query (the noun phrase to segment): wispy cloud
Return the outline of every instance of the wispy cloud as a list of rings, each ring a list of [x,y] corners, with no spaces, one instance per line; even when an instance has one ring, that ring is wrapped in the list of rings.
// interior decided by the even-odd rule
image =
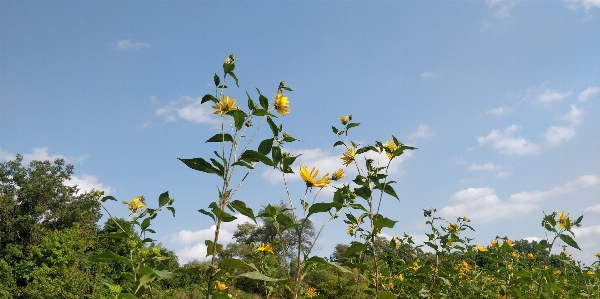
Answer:
[[[580,102],[584,102],[596,94],[600,92],[600,87],[590,87],[588,88],[580,93],[579,93],[578,97],[578,101]],[[600,0],[597,1],[600,2]]]
[[[413,141],[417,139],[428,139],[434,136],[434,134],[431,130],[427,125],[420,124],[418,128],[417,127],[417,131],[408,136],[408,139]]]
[[[491,7],[494,10],[493,15],[499,18],[510,18],[511,16],[510,11],[514,6],[516,1],[512,0],[487,0],[486,2],[490,8]]]
[[[177,101],[171,101],[166,105],[155,110],[155,115],[164,117],[167,122],[174,122],[179,118],[192,123],[202,124],[219,125],[220,123],[218,118],[213,114],[209,103],[201,104],[201,97],[193,98],[189,96],[183,96]]]
[[[596,204],[598,205],[591,206],[584,209],[584,213],[587,214],[596,214],[600,215],[600,204]]]
[[[450,204],[444,207],[439,211],[443,217],[466,216],[474,220],[485,222],[489,222],[500,219],[512,217],[514,215],[525,214],[538,208],[537,204],[541,201],[557,196],[573,192],[600,183],[600,178],[596,175],[586,175],[580,177],[561,186],[557,186],[545,191],[522,192],[511,195],[508,199],[503,201],[496,195],[496,191],[492,188],[488,187],[480,188],[470,188],[456,192],[450,199]]]
[[[40,148],[33,148],[31,152],[27,153],[22,153],[23,160],[22,163],[25,164],[29,164],[30,162],[35,160],[40,161],[44,161],[46,160],[53,161],[57,159],[63,159],[67,162],[72,163],[81,163],[87,159],[88,155],[82,155],[78,157],[70,157],[59,154],[50,154],[48,147],[42,147]],[[0,161],[7,161],[12,160],[16,158],[16,154],[10,152],[0,148]]]
[[[560,92],[547,88],[548,82],[546,82],[538,86],[532,87],[525,89],[525,99],[533,100],[535,102],[545,104],[549,104],[553,102],[561,101],[571,95],[571,91],[565,92]]]
[[[498,116],[502,116],[507,115],[510,111],[510,109],[509,108],[505,106],[506,107],[500,107],[491,109],[487,111],[485,111],[489,114]]]
[[[468,169],[470,171],[491,171],[496,170],[500,168],[501,167],[492,163],[487,163],[482,165],[478,164],[471,164]]]
[[[117,41],[117,49],[120,50],[135,50],[143,48],[147,48],[150,47],[150,44],[146,42],[133,42],[129,39],[124,39],[126,40],[121,40]]]
[[[83,174],[80,176],[72,176],[70,180],[65,182],[65,185],[72,186],[76,186],[77,184],[79,190],[78,194],[89,192],[93,190],[104,191],[106,195],[113,193],[114,189],[109,186],[103,184],[103,183],[99,182],[97,177],[92,175]]]
[[[558,145],[565,141],[569,140],[574,137],[576,133],[575,129],[571,127],[561,126],[552,126],[547,129],[547,131],[544,136],[546,141],[547,142],[552,145]]]
[[[520,128],[516,125],[507,126],[504,131],[494,130],[484,137],[476,137],[480,146],[490,143],[493,148],[502,154],[513,155],[513,154],[520,155],[531,155],[539,153],[539,146],[522,137],[514,138],[512,134]]]

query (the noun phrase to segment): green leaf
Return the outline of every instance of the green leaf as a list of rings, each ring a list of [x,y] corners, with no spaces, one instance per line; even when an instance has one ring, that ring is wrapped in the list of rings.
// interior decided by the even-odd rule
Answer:
[[[205,244],[207,247],[207,255],[205,256],[209,256],[212,255],[215,248],[214,246],[214,242],[209,240],[205,240]],[[216,247],[216,251],[217,253],[221,251],[223,246],[221,244],[217,244]]]
[[[360,242],[352,241],[351,244],[342,255],[342,256],[346,257],[350,257],[357,253],[364,251],[368,249],[368,246],[365,244]]]
[[[216,206],[215,206],[211,208],[213,213],[219,219],[220,219],[224,222],[230,222],[238,218],[228,213],[223,211],[223,210]]]
[[[121,293],[116,297],[119,299],[137,299],[139,298],[134,295],[130,293]]]
[[[219,77],[215,72],[214,79],[215,86],[219,86],[220,82],[220,78]]]
[[[96,204],[97,206],[97,202],[95,201],[88,201],[90,202],[86,202],[83,206],[82,209],[83,211],[87,211],[91,210],[91,208],[95,206]]]
[[[336,127],[332,126],[332,130],[335,134],[339,134],[339,131]]]
[[[224,270],[235,269],[246,269],[251,268],[251,266],[241,260],[233,258],[228,258],[221,260],[219,263],[219,268]]]
[[[222,176],[223,173],[218,170],[205,160],[203,158],[199,158],[187,159],[177,158],[185,164],[190,168],[196,170],[208,173],[213,173],[219,175],[217,176]]]
[[[201,105],[202,104],[208,101],[211,101],[215,103],[217,103],[220,101],[217,98],[212,95],[208,94],[204,95],[201,101]]]
[[[246,94],[248,99],[248,110],[251,111],[255,109],[256,109],[255,104],[251,98],[248,92],[246,90]]]
[[[305,261],[308,263],[316,263],[325,265],[330,266],[336,268],[344,273],[352,273],[352,271],[348,270],[348,269],[341,266],[336,263],[329,262],[324,259],[324,258],[316,256],[314,256]]]
[[[258,152],[264,155],[265,155],[269,154],[273,145],[274,138],[270,138],[268,139],[266,139],[261,142],[258,147]]]
[[[396,222],[397,223],[398,222],[382,216],[383,215],[378,214],[373,217],[373,225],[376,229],[380,229],[384,227],[391,228],[393,228]]]
[[[274,165],[272,161],[266,156],[265,155],[255,151],[251,150],[245,150],[241,155],[239,159],[244,161],[251,162],[261,162],[267,165],[272,166]]]
[[[578,245],[572,237],[568,235],[562,234],[560,235],[560,239],[570,246],[577,249],[581,250]]]
[[[259,100],[260,104],[263,109],[268,110],[268,99],[261,94],[258,88],[257,89],[257,90],[259,94]]]
[[[174,273],[167,271],[162,270],[158,270],[154,269],[154,274],[156,274],[159,278],[164,279],[172,279],[178,276]]]
[[[391,187],[390,183],[388,183],[384,185],[383,190],[386,193],[398,199],[399,201],[399,198],[396,193],[392,186]],[[376,188],[379,189],[381,188]]]
[[[360,125],[360,123],[349,123],[347,126],[347,130],[353,127],[356,127]]]
[[[274,115],[270,113],[266,110],[262,109],[257,109],[254,111],[254,115],[257,116],[263,116],[267,115],[270,116],[274,116]]]
[[[359,187],[361,188],[356,188],[354,189],[354,193],[358,196],[363,198],[367,200],[369,200],[369,199],[371,195],[371,191],[369,188],[365,187]]]
[[[328,202],[326,203],[315,203],[310,206],[308,210],[309,211],[307,216],[305,217],[307,218],[311,215],[315,213],[327,212],[334,208],[337,210],[341,209],[342,205],[338,203],[332,202]]]
[[[214,215],[210,212],[207,211],[203,209],[202,209],[198,210],[198,211],[205,215],[206,215],[210,217],[216,222],[216,220],[215,215]]]
[[[541,240],[536,247],[536,251],[541,251],[546,250],[549,246],[547,240]]]
[[[251,169],[255,168],[250,164],[247,163],[243,161],[236,161],[238,162],[234,162],[231,166],[239,165],[242,166],[246,167],[250,169]]]
[[[218,133],[220,134],[216,134],[212,137],[206,141],[206,143],[211,142],[232,142],[234,141],[233,137],[229,134],[228,133],[222,134]]]
[[[117,201],[117,199],[115,197],[111,196],[105,196],[100,200],[103,202],[107,202],[105,201],[110,200]]]
[[[267,117],[267,121],[272,131],[273,135],[273,136],[277,137],[279,132],[279,130],[276,125],[271,118],[272,117]]]
[[[128,234],[127,234],[123,232],[113,232],[105,234],[104,234],[99,237],[104,238],[117,239],[128,238]]]
[[[168,192],[169,191],[162,193],[159,197],[159,207],[161,207],[169,203],[170,199]]]
[[[340,145],[344,145],[344,142],[340,141],[338,141],[334,143],[333,147],[339,146]]]
[[[140,226],[142,230],[146,230],[146,228],[150,226],[151,222],[151,219],[149,218],[145,218],[141,224]]]
[[[235,81],[237,87],[239,87],[238,80],[238,79],[233,72],[229,72],[226,74],[229,74]]]
[[[241,213],[241,214],[250,218],[256,223],[255,214],[254,216],[253,210],[249,207],[246,206],[245,202],[239,200],[235,200],[230,203],[230,206],[234,208],[237,211]]]
[[[233,115],[236,129],[239,130],[241,129],[245,122],[246,117],[247,117],[246,113],[239,109],[233,111]]]
[[[101,254],[88,257],[88,260],[92,262],[101,262],[118,261],[131,265],[130,261],[126,258],[119,255],[111,251],[106,251],[102,253]]]
[[[221,172],[219,173],[224,173],[224,166],[218,161],[216,159],[210,158],[210,160],[215,167]]]
[[[248,272],[238,275],[238,277],[244,277],[256,280],[269,281],[273,282],[274,281],[282,281],[286,279],[277,279],[266,276],[261,273],[257,271],[252,271],[254,272]]]
[[[216,291],[212,293],[210,297],[212,299],[230,299],[229,295],[225,293],[220,293],[217,291]]]
[[[167,209],[171,211],[173,216],[174,218],[175,216],[175,208],[173,207],[167,207]]]

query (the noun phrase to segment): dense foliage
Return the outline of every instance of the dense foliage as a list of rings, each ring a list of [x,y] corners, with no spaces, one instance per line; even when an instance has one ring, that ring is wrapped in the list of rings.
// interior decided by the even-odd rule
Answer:
[[[424,209],[425,222],[430,230],[424,245],[416,246],[409,235],[387,239],[382,236],[381,229],[394,227],[397,221],[382,215],[381,200],[398,197],[388,177],[388,170],[393,160],[415,148],[402,143],[393,135],[389,141],[363,145],[349,139],[349,131],[359,126],[350,115],[340,117],[338,127],[331,128],[337,140],[332,145],[345,148],[339,166],[356,168],[357,175],[347,183],[331,184],[345,178],[345,168],[319,176],[319,171],[306,165],[292,166],[297,158],[286,151],[286,144],[296,141],[275,119],[290,113],[289,98],[283,93],[293,91],[282,81],[270,100],[258,91],[258,104],[247,94],[247,111],[236,106],[237,100],[225,94],[227,77],[239,83],[235,74],[236,58],[231,54],[223,65],[223,76],[214,75],[215,94],[203,96],[202,103],[209,102],[221,121],[221,130],[206,142],[219,145],[214,157],[178,159],[191,169],[212,175],[221,185],[215,200],[198,212],[214,221],[216,229],[213,239],[205,241],[208,261],[193,261],[181,266],[174,253],[152,239],[152,221],[165,209],[175,216],[175,200],[166,192],[159,195],[155,208],[143,195],[122,203],[131,212],[127,220],[111,217],[103,203],[116,198],[99,191],[83,192],[66,184],[73,173],[73,166],[60,159],[53,161],[33,161],[27,166],[22,165],[22,157],[0,164],[0,298],[356,298],[600,298],[600,253],[595,255],[599,260],[587,267],[573,260],[566,248],[580,249],[571,228],[582,225],[583,217],[573,218],[562,211],[543,216],[541,224],[548,238],[539,242],[514,241],[505,236],[475,244],[465,234],[473,228],[467,216],[449,220],[438,217],[435,209]],[[250,174],[260,164],[280,172],[288,197],[286,201],[257,208],[258,214],[242,200],[232,199]],[[338,244],[328,257],[313,256],[315,245],[330,221],[343,221],[348,225],[346,233],[356,238],[349,244]],[[249,217],[253,221],[238,225],[234,235],[235,242],[223,246],[219,239],[221,224],[237,219],[235,213]],[[287,182],[286,176],[295,175],[296,169],[306,186],[299,202]],[[265,122],[273,135],[259,142],[257,133]],[[322,226],[316,228],[309,217],[319,213],[327,217]],[[319,192],[325,188],[335,188],[332,198],[323,199]],[[110,217],[102,226],[97,225],[102,208]],[[557,239],[568,245],[558,254],[553,251]]]

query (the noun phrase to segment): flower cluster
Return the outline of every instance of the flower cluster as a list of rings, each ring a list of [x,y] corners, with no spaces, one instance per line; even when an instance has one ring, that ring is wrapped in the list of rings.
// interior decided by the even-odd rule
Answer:
[[[136,196],[132,201],[126,202],[128,201],[124,201],[121,203],[128,205],[128,209],[132,212],[130,213],[136,214],[140,212],[146,205],[144,201],[145,199],[143,195],[139,195],[141,196]]]

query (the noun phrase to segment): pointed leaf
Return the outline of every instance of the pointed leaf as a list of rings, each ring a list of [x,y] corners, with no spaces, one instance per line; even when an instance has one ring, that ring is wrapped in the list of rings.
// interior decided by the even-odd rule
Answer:
[[[242,160],[249,162],[261,162],[267,165],[272,166],[273,166],[273,162],[266,156],[265,155],[255,151],[251,150],[245,150],[241,155],[239,159]]]
[[[207,211],[203,209],[202,209],[198,210],[198,211],[205,215],[206,215],[210,217],[216,222],[216,220],[215,215],[214,215],[210,212]]]
[[[270,138],[264,140],[260,143],[258,148],[258,152],[264,155],[265,155],[269,154],[273,145],[274,138]]]
[[[108,200],[118,201],[117,200],[115,197],[111,196],[105,196],[100,200],[103,202],[107,201]]]
[[[211,142],[232,142],[234,141],[233,137],[229,134],[228,133],[222,134],[218,133],[220,134],[216,134],[212,137],[206,141],[206,143]]]
[[[170,198],[168,192],[169,191],[162,193],[159,197],[159,207],[161,207],[165,205],[169,202]]]
[[[307,218],[311,215],[315,213],[326,212],[330,211],[332,208],[336,208],[336,210],[337,210],[341,209],[342,205],[334,202],[329,202],[325,203],[315,203],[310,206],[309,209],[308,215],[305,217]]]
[[[305,261],[308,263],[312,262],[313,263],[323,264],[329,266],[336,268],[341,271],[345,273],[352,273],[352,271],[348,270],[349,269],[343,267],[336,263],[326,261],[324,258],[316,256],[314,256]]]
[[[241,214],[250,218],[256,223],[255,214],[254,216],[253,210],[249,207],[246,206],[245,202],[239,200],[235,200],[230,203],[230,206],[234,208],[237,211],[241,213]]]
[[[175,273],[167,271],[162,270],[158,270],[154,269],[154,274],[156,274],[159,278],[166,279],[172,279],[178,276]]]
[[[190,168],[196,170],[208,173],[213,173],[218,175],[220,176],[223,174],[219,170],[212,166],[212,165],[202,158],[185,159],[179,158],[177,159],[181,161],[185,164]]]
[[[220,82],[220,78],[219,77],[215,72],[214,79],[215,86],[219,86]]]
[[[111,251],[106,251],[98,255],[88,257],[88,260],[94,262],[100,262],[119,261],[131,265],[130,261],[126,258],[119,255]]]
[[[369,248],[368,247],[366,244],[360,242],[352,241],[351,244],[342,255],[342,256],[346,257],[350,257],[356,253],[361,252]]]
[[[254,272],[249,272],[238,275],[238,277],[244,277],[256,280],[269,281],[281,281],[286,279],[277,279],[269,277],[268,277],[257,271],[252,271]]]
[[[240,259],[231,258],[227,258],[222,260],[219,263],[219,268],[224,270],[235,269],[247,269],[252,267]]]
[[[268,99],[262,95],[258,89],[257,87],[257,90],[259,94],[259,100],[260,104],[263,109],[268,110]]]
[[[202,104],[208,101],[212,101],[213,103],[217,103],[219,102],[217,98],[209,94],[204,95],[201,101],[201,105]]]
[[[205,244],[207,247],[207,252],[206,256],[208,256],[212,255],[214,250],[215,250],[214,243],[214,242],[209,240],[205,240]],[[221,244],[217,244],[216,247],[216,251],[217,253],[221,251],[223,246]]]
[[[560,239],[570,246],[575,248],[581,250],[578,245],[572,237],[568,235],[562,234],[560,235]]]
[[[277,137],[279,132],[279,130],[274,122],[271,118],[272,117],[267,117],[267,121],[272,131],[273,135],[273,136]]]
[[[228,74],[234,79],[237,87],[239,87],[238,80],[238,79],[233,72],[229,71],[231,72],[226,73]]]

